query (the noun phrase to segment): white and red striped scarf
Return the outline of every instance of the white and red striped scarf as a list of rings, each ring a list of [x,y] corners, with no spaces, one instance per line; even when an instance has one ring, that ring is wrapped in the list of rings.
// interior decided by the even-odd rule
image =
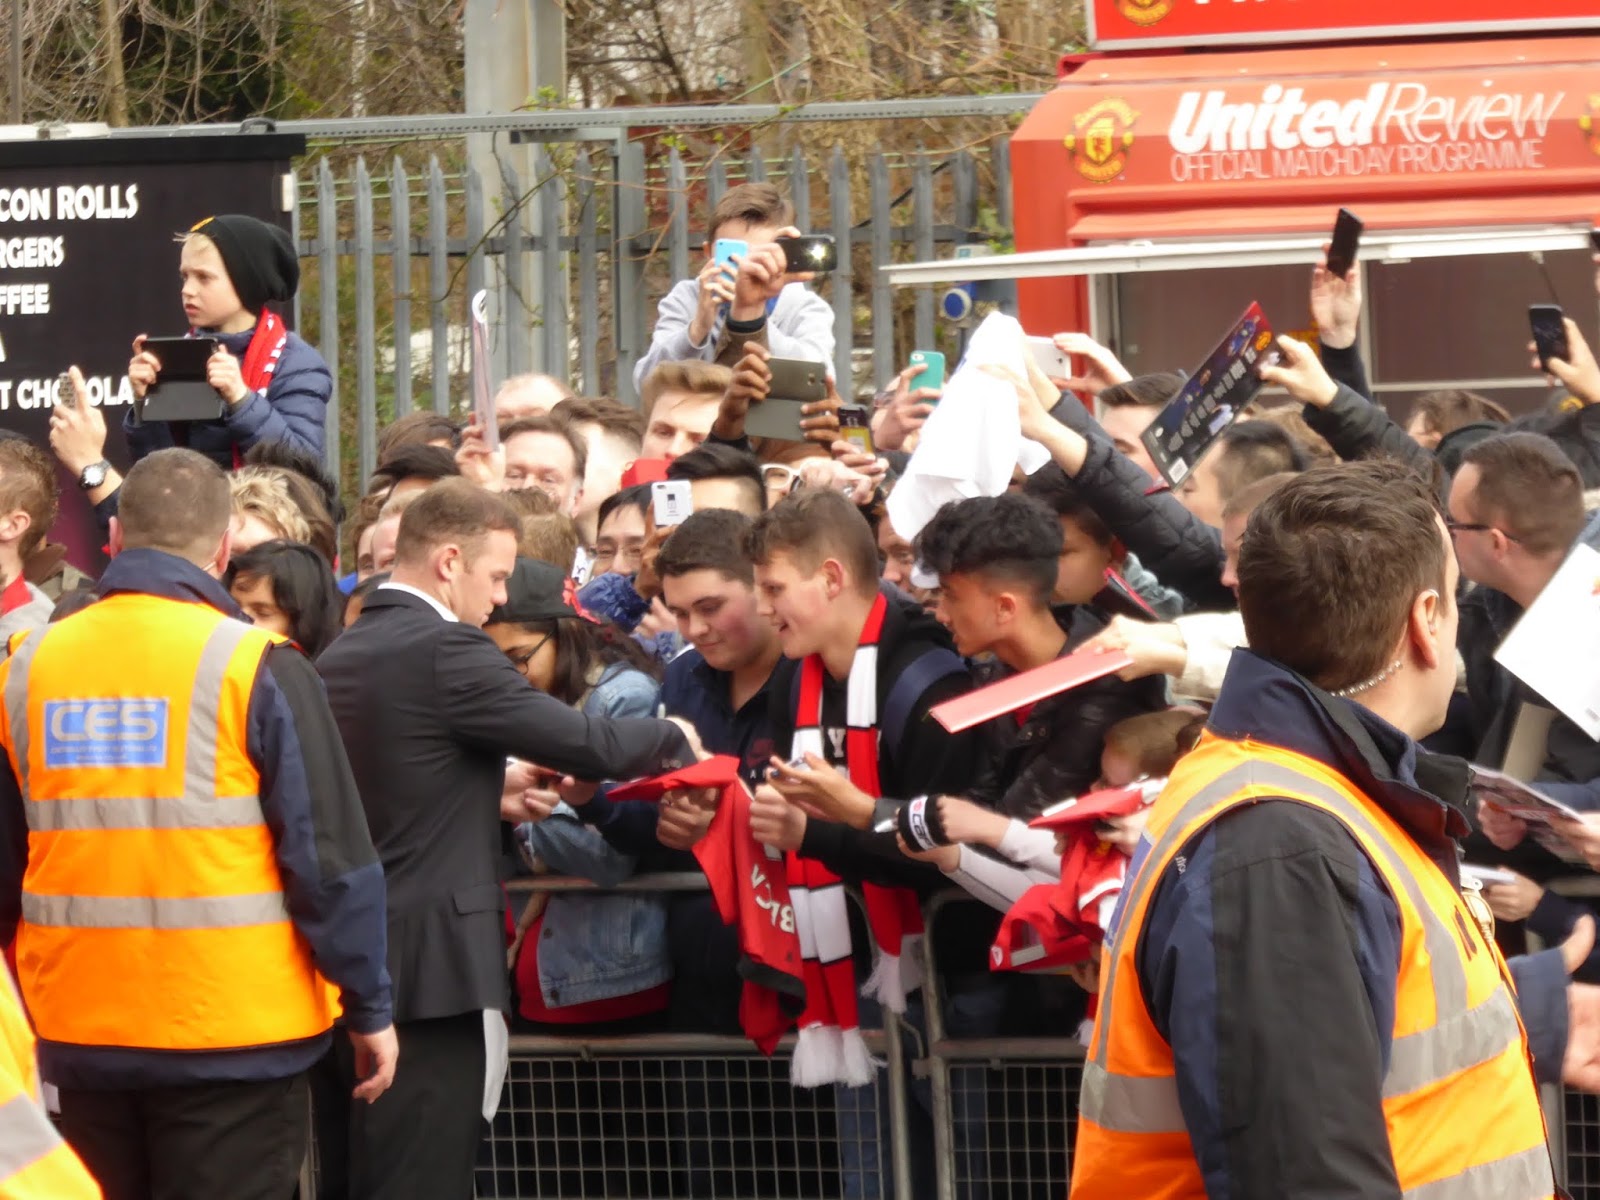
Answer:
[[[790,852],[787,858],[788,885],[802,951],[807,1005],[800,1018],[798,1040],[791,1067],[791,1081],[800,1087],[839,1083],[857,1086],[872,1081],[874,1067],[859,1029],[847,901],[841,880],[822,864]],[[877,949],[876,962],[863,991],[896,1013],[904,1012],[906,995],[921,982],[915,944],[924,931],[916,894],[908,889],[862,885],[869,928]],[[869,796],[879,797],[879,731],[877,727],[878,644],[887,608],[886,597],[880,593],[866,620],[847,681],[845,759],[850,782]],[[826,759],[821,714],[825,668],[820,655],[811,655],[801,662],[798,702],[791,756],[812,753]]]

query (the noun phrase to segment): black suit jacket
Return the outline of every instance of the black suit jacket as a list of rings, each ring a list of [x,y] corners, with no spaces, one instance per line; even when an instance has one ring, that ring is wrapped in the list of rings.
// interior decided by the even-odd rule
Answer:
[[[507,1005],[508,997],[500,865],[501,827],[499,806],[508,754],[587,779],[624,778],[676,769],[694,757],[679,727],[649,719],[592,720],[532,687],[479,628],[446,621],[419,596],[384,588],[369,597],[358,620],[318,660],[387,880],[389,957],[396,1021],[432,1018]]]

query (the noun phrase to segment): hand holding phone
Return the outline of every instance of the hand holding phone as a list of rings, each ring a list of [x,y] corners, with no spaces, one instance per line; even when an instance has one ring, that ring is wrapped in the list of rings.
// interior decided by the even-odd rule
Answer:
[[[1564,313],[1561,307],[1551,304],[1530,305],[1528,312],[1536,352],[1541,370],[1549,372],[1549,363],[1552,358],[1567,362],[1571,361],[1571,353],[1566,334]]]
[[[832,272],[837,266],[837,246],[833,237],[826,235],[779,237],[774,241],[784,252],[787,272],[792,274],[811,273],[820,274]]]
[[[1364,226],[1362,221],[1347,209],[1341,208],[1337,216],[1327,257],[1327,272],[1342,280],[1349,273],[1355,263]]]
[[[918,368],[918,373],[910,379],[909,390],[913,393],[921,389],[942,390],[945,383],[946,361],[943,352],[923,350],[914,350],[909,357],[910,366]]]
[[[730,275],[737,269],[737,264],[732,261],[736,255],[741,259],[748,255],[749,246],[746,241],[738,239],[716,239],[713,249],[713,260],[717,265],[727,268]]]
[[[838,412],[840,427],[839,437],[867,455],[875,454],[873,439],[871,429],[871,413],[865,406],[851,405],[842,405]]]

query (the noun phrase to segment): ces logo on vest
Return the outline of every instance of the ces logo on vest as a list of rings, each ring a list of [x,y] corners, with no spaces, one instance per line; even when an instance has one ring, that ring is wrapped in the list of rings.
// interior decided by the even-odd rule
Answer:
[[[45,705],[45,766],[49,768],[112,767],[161,767],[167,762],[168,700],[159,698],[139,699],[105,699],[48,701]]]

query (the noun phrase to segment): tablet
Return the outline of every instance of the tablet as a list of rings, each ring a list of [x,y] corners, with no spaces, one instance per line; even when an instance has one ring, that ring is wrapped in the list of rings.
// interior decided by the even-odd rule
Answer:
[[[210,337],[164,337],[146,339],[143,349],[154,355],[161,365],[156,382],[149,388],[143,402],[136,402],[136,414],[140,422],[171,422],[217,420],[226,412],[226,403],[207,381],[206,364],[217,348],[217,339]]]

